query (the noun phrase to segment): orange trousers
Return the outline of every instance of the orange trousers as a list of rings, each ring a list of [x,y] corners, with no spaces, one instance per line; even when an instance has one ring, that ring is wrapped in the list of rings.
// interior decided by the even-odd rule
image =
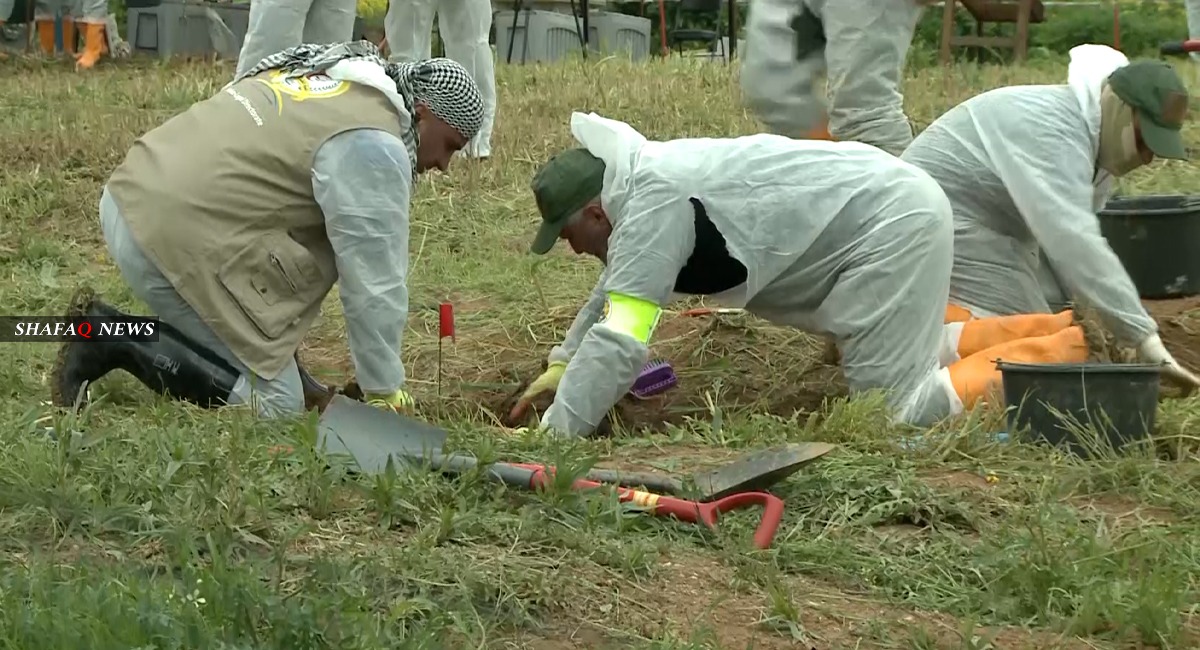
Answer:
[[[946,309],[945,324],[961,323],[956,349],[959,359],[948,366],[951,382],[965,409],[982,400],[997,399],[1002,383],[1002,376],[994,362],[999,360],[1029,363],[1076,363],[1087,361],[1088,347],[1081,327],[1073,324],[1073,312],[1068,310],[1055,314],[1022,314],[976,319],[968,310],[950,304]]]

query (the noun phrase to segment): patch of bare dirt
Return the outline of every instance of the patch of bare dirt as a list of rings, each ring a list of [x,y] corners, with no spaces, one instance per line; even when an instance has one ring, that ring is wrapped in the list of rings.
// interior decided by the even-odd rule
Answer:
[[[1165,346],[1182,366],[1189,368],[1200,368],[1200,296],[1190,298],[1171,300],[1144,300],[1143,302],[1150,314],[1158,323]]]
[[[682,639],[702,630],[712,635],[718,647],[796,650],[892,646],[898,639],[911,638],[918,628],[939,641],[939,647],[956,648],[965,645],[958,634],[962,627],[958,620],[946,615],[909,610],[841,589],[822,581],[788,576],[784,584],[794,617],[771,609],[772,598],[759,588],[736,582],[732,569],[707,556],[672,557],[663,567],[663,573],[643,589],[625,590],[617,597],[626,602],[613,608],[616,618],[583,617],[602,629],[625,628],[651,639],[671,633]],[[993,637],[994,647],[1091,648],[1090,644],[1043,630],[1004,627],[978,629],[975,634]],[[545,649],[599,647],[605,645],[537,645]]]
[[[787,417],[819,411],[827,399],[845,396],[848,392],[840,367],[823,358],[822,341],[791,328],[778,327],[747,315],[691,317],[677,314],[664,318],[655,335],[650,358],[668,361],[679,379],[677,385],[666,392],[642,401],[628,394],[616,404],[598,433],[602,435],[616,426],[634,430],[659,430],[684,423],[688,418],[709,419],[714,409],[745,408]],[[507,416],[526,384],[543,372],[548,341],[531,350],[514,347],[513,332],[490,320],[473,324],[469,337],[461,326],[458,341],[443,340],[441,403],[447,412],[462,411],[478,414],[481,409],[505,426],[520,426],[528,422],[509,422]],[[411,391],[419,401],[429,400],[438,392],[437,317],[435,304],[412,312],[403,354]],[[339,319],[322,318],[307,336],[298,354],[303,366],[316,379],[330,386],[342,386],[353,378],[353,368],[345,342],[344,326]],[[455,305],[456,317],[462,324],[479,318],[489,310],[486,301],[461,301]],[[569,310],[550,318],[565,328],[575,314]],[[541,399],[529,414],[542,413],[553,399]]]
[[[847,390],[840,368],[825,362],[819,341],[792,330],[768,326],[749,327],[715,318],[676,317],[661,324],[651,355],[653,359],[661,359],[670,363],[678,379],[677,385],[665,393],[643,400],[627,395],[609,413],[606,428],[616,424],[629,429],[661,430],[670,425],[679,425],[688,418],[707,419],[715,408],[754,405],[757,410],[786,417],[819,411],[826,400],[846,395]],[[523,383],[511,392],[491,401],[495,413],[505,417],[524,389]],[[529,382],[542,371],[542,365],[525,365],[517,374]],[[533,404],[537,412],[543,412],[553,399],[548,397]],[[504,422],[508,426],[521,426],[520,422]]]
[[[1116,525],[1136,526],[1155,525],[1168,525],[1176,520],[1174,513],[1169,509],[1145,505],[1131,498],[1115,495],[1087,495],[1067,498],[1067,502],[1085,514],[1090,514],[1107,518]]]
[[[993,484],[988,483],[987,478],[967,471],[945,470],[922,471],[919,475],[923,482],[931,487],[936,488],[962,490],[978,490],[992,488]]]

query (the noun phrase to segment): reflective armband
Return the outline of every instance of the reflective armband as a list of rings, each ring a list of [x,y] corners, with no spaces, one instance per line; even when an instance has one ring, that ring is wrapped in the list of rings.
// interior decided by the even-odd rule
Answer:
[[[611,292],[606,294],[602,317],[599,322],[611,329],[631,337],[647,346],[661,317],[661,307],[653,302],[627,295]]]

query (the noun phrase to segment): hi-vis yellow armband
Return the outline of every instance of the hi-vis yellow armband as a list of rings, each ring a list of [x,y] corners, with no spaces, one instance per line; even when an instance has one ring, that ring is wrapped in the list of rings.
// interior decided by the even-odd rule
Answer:
[[[623,294],[610,292],[606,294],[606,298],[602,317],[599,322],[616,331],[629,336],[647,346],[661,317],[661,308],[653,302]]]

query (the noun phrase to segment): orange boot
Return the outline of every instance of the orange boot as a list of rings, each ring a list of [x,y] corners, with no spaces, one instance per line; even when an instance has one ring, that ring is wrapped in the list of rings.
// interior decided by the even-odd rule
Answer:
[[[82,54],[77,58],[76,69],[88,69],[93,67],[107,50],[105,28],[104,23],[84,23],[84,49]]]
[[[1088,348],[1082,328],[1076,324],[1052,334],[1011,341],[997,345],[975,353],[953,364],[948,367],[951,385],[965,409],[969,409],[981,400],[999,401],[1002,388],[1002,374],[995,364],[997,360],[1028,363],[1082,363],[1088,359]]]
[[[54,21],[50,20],[37,20],[35,22],[38,34],[40,48],[43,54],[52,57],[55,53],[55,32]]]
[[[76,52],[77,40],[76,24],[74,20],[69,18],[64,18],[62,23],[63,27],[63,44],[64,52],[70,55],[74,56]]]

